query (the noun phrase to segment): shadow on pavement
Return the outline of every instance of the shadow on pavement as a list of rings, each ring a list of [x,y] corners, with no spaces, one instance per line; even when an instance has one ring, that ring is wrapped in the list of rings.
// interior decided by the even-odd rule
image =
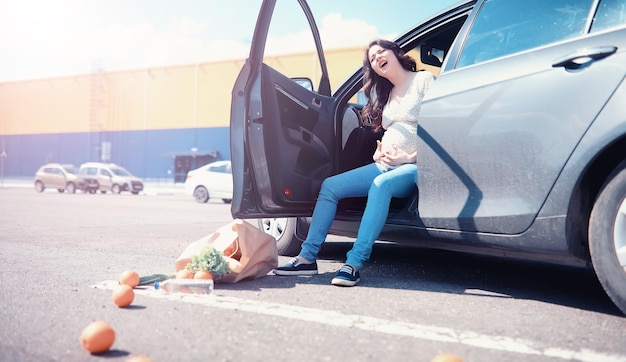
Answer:
[[[419,248],[388,243],[376,243],[371,258],[362,269],[360,286],[372,288],[385,288],[456,294],[533,300],[585,310],[619,316],[624,316],[604,292],[593,270],[500,258],[479,256],[454,252]],[[254,280],[240,282],[236,284],[221,284],[219,289],[238,290],[249,290],[275,288],[291,288],[298,284],[310,284],[329,285],[335,272],[323,272],[315,276],[305,277],[279,277],[271,275]],[[323,247],[318,258],[319,262],[336,262],[339,268],[352,244],[348,242],[326,242]],[[288,259],[280,257],[279,263]]]

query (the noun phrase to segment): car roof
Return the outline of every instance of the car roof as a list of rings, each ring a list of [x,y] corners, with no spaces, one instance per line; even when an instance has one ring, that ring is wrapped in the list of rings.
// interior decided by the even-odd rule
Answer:
[[[89,162],[87,162],[80,165],[81,169],[83,167],[112,167],[121,168],[123,167],[113,163]]]
[[[51,163],[50,163],[49,163],[42,165],[41,168],[46,167],[53,167],[70,168],[74,168],[76,167],[72,164]]]
[[[198,168],[206,168],[230,164],[231,164],[231,161],[229,160],[221,160],[219,161],[215,161],[200,167]]]

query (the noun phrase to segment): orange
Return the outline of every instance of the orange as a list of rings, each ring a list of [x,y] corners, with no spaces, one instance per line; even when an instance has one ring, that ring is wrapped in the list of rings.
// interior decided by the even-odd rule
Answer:
[[[430,361],[433,362],[463,362],[463,361],[460,357],[450,353],[444,353],[436,356]]]
[[[176,278],[181,279],[193,279],[194,277],[194,273],[191,271],[187,269],[182,269],[178,271],[176,275]]]
[[[198,270],[194,275],[194,279],[213,279],[213,277],[210,271],[204,270]]]
[[[93,354],[99,354],[108,351],[115,341],[115,332],[109,324],[103,321],[95,321],[86,326],[81,333],[80,340],[84,349]]]
[[[128,285],[132,288],[135,288],[139,283],[140,278],[138,274],[135,271],[131,270],[125,270],[121,275],[119,281],[120,284],[124,284]]]
[[[134,298],[134,291],[130,286],[125,284],[121,284],[114,289],[112,295],[112,299],[115,304],[119,307],[127,307],[133,302]]]

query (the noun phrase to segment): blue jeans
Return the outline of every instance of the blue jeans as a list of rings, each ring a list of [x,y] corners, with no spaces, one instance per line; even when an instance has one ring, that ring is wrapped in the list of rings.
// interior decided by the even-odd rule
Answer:
[[[299,256],[310,261],[316,260],[319,250],[327,235],[335,216],[338,202],[343,198],[367,196],[367,204],[362,218],[357,237],[352,248],[347,254],[347,259],[346,263],[360,269],[371,254],[373,244],[380,234],[388,216],[391,197],[406,197],[410,195],[415,186],[417,175],[417,164],[405,164],[387,171],[381,171],[375,163],[367,165],[332,176],[324,180],[315,206],[308,235],[302,246]]]

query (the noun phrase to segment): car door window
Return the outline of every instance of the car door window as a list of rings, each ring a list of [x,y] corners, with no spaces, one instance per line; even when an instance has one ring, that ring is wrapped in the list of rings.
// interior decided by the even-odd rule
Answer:
[[[540,0],[513,1],[508,0],[486,0],[482,6],[467,38],[456,68],[467,66],[546,45],[551,43],[583,35],[584,31],[592,0],[552,0],[548,1]]]
[[[316,51],[315,43],[310,30],[308,21],[302,11],[297,1],[278,1],[275,6],[273,18],[280,18],[282,21],[272,21],[270,25],[264,55],[263,62],[289,78],[295,78],[308,77],[309,74],[313,74],[317,77],[312,80],[314,90],[317,90],[320,82],[321,70],[320,62],[317,56]],[[287,63],[281,60],[280,55],[288,54],[294,58],[299,58]],[[287,44],[290,48],[285,48]],[[284,31],[288,28],[288,32]]]
[[[602,0],[595,15],[591,30],[591,32],[596,32],[626,24],[626,0]]]

